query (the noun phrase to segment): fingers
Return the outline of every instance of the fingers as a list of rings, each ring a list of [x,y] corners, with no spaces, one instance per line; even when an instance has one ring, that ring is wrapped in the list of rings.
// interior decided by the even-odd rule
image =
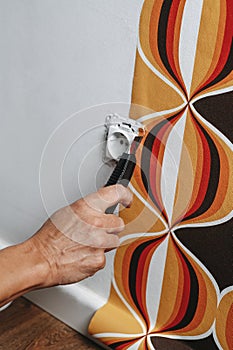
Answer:
[[[84,259],[82,260],[82,264],[78,264],[80,265],[78,267],[80,271],[84,276],[84,278],[89,277],[93,275],[98,271],[104,268],[106,263],[106,258],[103,249],[97,249],[93,248],[88,251],[86,251],[86,255]]]
[[[121,185],[117,184],[112,186],[102,188],[97,192],[86,197],[85,196],[85,201],[88,205],[89,206],[94,209],[103,212],[105,212],[107,208],[108,208],[119,203],[120,203],[126,207],[130,206],[130,205],[132,201],[132,195],[130,191],[128,189]]]
[[[103,250],[116,248],[119,246],[120,242],[119,238],[117,235],[113,234],[109,234],[105,232],[102,230],[97,230],[94,234],[93,231],[90,235],[90,233],[86,234],[82,237],[79,237],[78,240],[76,238],[76,242],[84,246],[92,248],[103,249]]]
[[[119,244],[119,240],[116,235],[124,230],[125,226],[123,220],[118,216],[111,214],[105,214],[105,210],[110,206],[120,203],[124,204],[126,206],[130,206],[132,199],[132,195],[130,191],[121,185],[116,185],[106,188],[102,188],[97,192],[86,197],[74,203],[69,207],[64,208],[55,213],[51,218],[52,221],[58,230],[73,241],[87,246],[107,249],[116,248]]]
[[[117,235],[104,233],[105,232],[98,232],[98,234],[96,234],[95,238],[93,241],[92,247],[102,249],[113,249],[118,247],[120,243],[119,237]]]
[[[125,225],[123,219],[115,215],[111,214],[104,214],[103,219],[103,229],[108,233],[113,233],[117,234],[123,231],[125,227]]]
[[[117,234],[121,232],[125,229],[125,225],[123,219],[113,214],[102,214],[101,217],[98,217],[97,222],[95,219],[94,222],[93,230],[96,231],[96,229],[101,230],[107,233],[113,233]]]

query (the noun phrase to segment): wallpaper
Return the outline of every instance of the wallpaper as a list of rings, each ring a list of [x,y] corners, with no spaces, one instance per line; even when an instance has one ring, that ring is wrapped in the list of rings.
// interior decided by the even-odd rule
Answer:
[[[232,69],[233,61],[232,42],[233,24],[233,0],[145,0],[141,12],[132,94],[131,116],[145,124],[147,131],[136,152],[137,163],[130,185],[134,198],[131,208],[121,209],[120,214],[126,223],[126,228],[121,237],[121,244],[115,253],[114,272],[108,303],[95,313],[89,325],[89,333],[110,348],[119,350],[170,349],[233,350],[233,229],[232,221],[233,207],[233,146],[231,142],[233,137],[233,79]]]

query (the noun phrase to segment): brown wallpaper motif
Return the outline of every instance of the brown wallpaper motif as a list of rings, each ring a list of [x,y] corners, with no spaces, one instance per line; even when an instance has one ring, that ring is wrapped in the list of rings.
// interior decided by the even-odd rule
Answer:
[[[233,350],[233,248],[232,236],[233,182],[233,151],[232,140],[233,122],[232,107],[233,76],[232,72],[233,58],[232,40],[233,22],[233,0],[202,0],[192,1],[145,0],[142,8],[132,94],[131,115],[145,124],[147,132],[136,153],[137,163],[130,187],[134,195],[132,208],[123,210],[119,213],[127,224],[121,239],[121,245],[115,254],[114,274],[108,303],[95,313],[88,331],[110,348],[119,350],[170,349],[216,349]]]

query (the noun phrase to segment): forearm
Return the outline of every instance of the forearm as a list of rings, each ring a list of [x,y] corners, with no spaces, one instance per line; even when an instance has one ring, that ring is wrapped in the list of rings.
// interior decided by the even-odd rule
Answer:
[[[9,247],[0,251],[0,274],[1,278],[0,291],[0,306],[1,306],[13,300],[23,294],[27,292],[44,286],[44,282],[47,278],[47,274],[48,268],[45,261],[43,261],[35,248],[30,244],[30,240],[23,243]]]

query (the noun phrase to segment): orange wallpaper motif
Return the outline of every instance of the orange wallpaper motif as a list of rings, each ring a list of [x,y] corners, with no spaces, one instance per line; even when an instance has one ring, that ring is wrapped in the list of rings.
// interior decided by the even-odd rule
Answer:
[[[89,327],[89,333],[113,349],[122,350],[156,349],[154,338],[161,337],[184,341],[192,341],[195,347],[195,341],[212,336],[212,349],[233,350],[233,282],[221,291],[213,274],[198,257],[182,243],[182,229],[189,233],[191,227],[199,231],[211,226],[216,226],[216,233],[221,235],[221,225],[232,218],[233,199],[233,147],[226,135],[202,115],[196,106],[205,98],[227,94],[233,90],[232,56],[233,0],[200,0],[196,1],[172,0],[145,0],[142,8],[132,94],[132,104],[131,115],[145,124],[147,132],[136,153],[137,163],[130,187],[135,197],[131,208],[121,210],[120,214],[127,224],[126,229],[121,236],[121,245],[115,254],[114,275],[108,303],[95,313]]]

